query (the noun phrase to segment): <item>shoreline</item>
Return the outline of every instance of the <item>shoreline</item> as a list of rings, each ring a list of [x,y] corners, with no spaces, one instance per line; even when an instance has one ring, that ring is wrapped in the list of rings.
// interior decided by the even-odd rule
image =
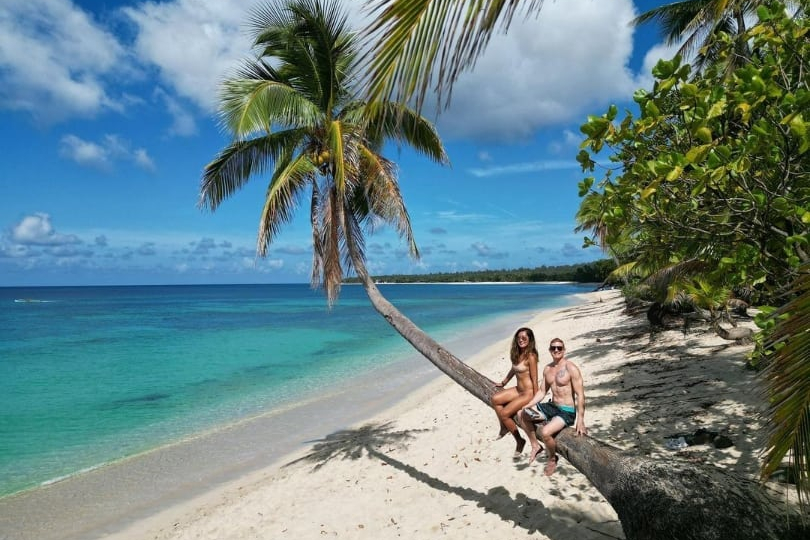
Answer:
[[[284,457],[301,450],[312,440],[336,430],[345,428],[372,416],[381,408],[389,408],[443,375],[429,362],[414,351],[409,355],[366,374],[359,375],[342,388],[310,396],[306,401],[245,418],[130,457],[91,468],[0,499],[0,539],[29,540],[103,538],[175,505],[181,505],[190,498],[195,498],[268,467],[279,466]],[[473,338],[466,334],[446,341],[445,346],[461,358],[513,331],[513,326],[524,322],[528,315],[539,310],[528,310],[504,314],[471,328]],[[323,405],[330,402],[338,405],[332,407]],[[319,418],[314,424],[309,418]]]
[[[291,450],[274,463],[245,472],[195,494],[188,492],[148,514],[130,508],[127,521],[83,537],[122,540],[246,539],[337,537],[354,539],[457,538],[476,540],[514,537],[516,532],[550,540],[624,538],[616,513],[588,481],[563,459],[553,477],[543,477],[544,458],[528,465],[526,449],[521,457],[513,460],[514,442],[508,437],[496,441],[497,425],[494,412],[434,369],[434,377],[392,402],[370,408],[364,416],[335,430],[323,429],[303,447]],[[706,331],[671,329],[651,338],[645,320],[627,316],[618,290],[576,294],[577,302],[571,306],[540,311],[522,324],[535,330],[542,365],[548,360],[545,345],[556,336],[565,340],[569,358],[580,366],[585,381],[586,421],[590,435],[623,449],[665,459],[680,458],[714,463],[752,478],[756,475],[763,428],[754,374],[744,369],[744,357],[750,347],[731,344]],[[482,340],[480,350],[464,361],[495,381],[509,369],[508,348],[514,328]],[[673,452],[665,447],[665,438],[674,433],[694,431],[698,427],[720,431],[732,439],[734,446],[722,450],[705,444]],[[433,366],[420,358],[420,365]]]

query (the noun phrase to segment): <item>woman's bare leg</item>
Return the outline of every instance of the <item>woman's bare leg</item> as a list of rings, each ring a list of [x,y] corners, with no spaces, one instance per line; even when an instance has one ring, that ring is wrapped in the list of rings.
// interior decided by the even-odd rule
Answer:
[[[491,403],[494,408],[500,424],[500,430],[496,439],[499,439],[512,431],[502,420],[502,409],[520,395],[515,387],[510,387],[512,388],[505,389],[493,395],[491,399]]]
[[[530,401],[531,395],[522,395],[518,394],[516,398],[498,409],[496,409],[501,424],[507,428],[508,432],[512,433],[516,443],[515,454],[521,454],[526,442],[520,435],[517,424],[512,418],[521,411],[524,405]]]

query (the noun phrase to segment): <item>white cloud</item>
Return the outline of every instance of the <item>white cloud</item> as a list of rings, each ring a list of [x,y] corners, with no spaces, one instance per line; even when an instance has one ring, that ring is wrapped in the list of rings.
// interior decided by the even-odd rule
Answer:
[[[172,119],[172,124],[169,129],[169,134],[176,136],[187,136],[196,135],[198,131],[195,119],[192,113],[182,106],[179,100],[175,99],[161,88],[155,89],[155,96],[164,103],[168,112]]]
[[[101,168],[105,168],[109,165],[108,156],[108,151],[101,146],[95,143],[83,140],[76,136],[68,134],[61,139],[59,152],[62,157],[70,159],[81,165]]]
[[[145,170],[152,172],[156,169],[153,161],[145,149],[139,148],[134,150],[132,156],[133,161],[140,167]]]
[[[578,120],[585,110],[609,102],[617,97],[627,98],[637,86],[627,66],[632,52],[633,29],[628,23],[635,15],[632,0],[567,0],[544,3],[538,17],[530,17],[524,22],[514,20],[507,34],[494,34],[485,53],[478,61],[473,70],[462,75],[454,88],[451,108],[439,118],[438,125],[443,134],[460,137],[515,140],[529,136],[539,127]]]
[[[172,2],[147,2],[123,9],[124,14],[136,25],[138,30],[134,45],[136,54],[143,63],[156,66],[162,80],[178,94],[190,100],[205,110],[211,111],[215,108],[220,81],[238,66],[238,61],[246,57],[250,50],[250,41],[244,27],[249,7],[253,2],[243,2],[236,0],[226,0],[203,2],[196,0],[179,0]]]
[[[36,213],[25,217],[11,229],[11,241],[18,244],[31,245],[58,246],[81,243],[80,239],[74,235],[66,235],[57,233],[52,225],[50,215],[43,213]]]
[[[155,171],[155,165],[145,149],[141,148],[131,149],[130,143],[114,134],[107,134],[98,142],[87,141],[69,133],[61,138],[59,152],[61,157],[74,161],[83,166],[88,166],[106,170],[110,168],[114,161],[121,160],[131,161],[143,169],[149,171]]]
[[[533,172],[554,170],[573,169],[577,169],[581,166],[574,160],[548,160],[544,161],[517,163],[501,166],[497,166],[482,168],[474,168],[468,169],[468,172],[474,176],[480,178],[494,176],[510,175]]]
[[[0,9],[0,108],[29,111],[39,122],[51,123],[73,116],[91,116],[104,109],[120,109],[122,105],[109,96],[104,86],[104,78],[112,72],[121,70],[125,60],[124,50],[114,36],[102,28],[83,11],[67,0],[4,0]]]

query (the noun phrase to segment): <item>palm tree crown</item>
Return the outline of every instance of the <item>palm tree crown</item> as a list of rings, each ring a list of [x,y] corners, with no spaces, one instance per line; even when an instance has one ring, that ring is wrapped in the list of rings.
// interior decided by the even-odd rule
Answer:
[[[721,48],[720,36],[726,34],[735,41],[735,54],[730,56],[728,72],[745,63],[750,57],[750,46],[745,37],[747,21],[754,18],[758,6],[767,2],[761,0],[678,0],[649,10],[631,21],[635,25],[656,21],[667,44],[681,43],[677,54],[689,59],[699,71],[718,60],[718,53]],[[787,1],[785,6],[794,10],[798,2]]]
[[[312,286],[323,286],[331,303],[337,298],[344,271],[365,258],[362,231],[382,222],[394,226],[414,256],[418,256],[408,215],[399,188],[395,164],[380,155],[386,139],[408,144],[437,162],[447,163],[447,156],[433,125],[404,105],[384,101],[371,106],[352,97],[357,83],[357,38],[347,28],[345,15],[341,13],[335,0],[289,0],[280,4],[268,4],[251,11],[250,26],[258,55],[222,84],[220,103],[221,124],[234,138],[204,169],[199,206],[214,210],[254,176],[271,172],[258,229],[257,254],[263,256],[283,225],[292,219],[298,203],[308,190],[313,238]]]

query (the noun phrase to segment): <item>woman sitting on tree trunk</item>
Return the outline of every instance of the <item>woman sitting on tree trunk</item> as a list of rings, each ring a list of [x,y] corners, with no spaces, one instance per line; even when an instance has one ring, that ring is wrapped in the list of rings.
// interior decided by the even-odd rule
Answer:
[[[520,435],[516,424],[512,417],[526,405],[531,400],[538,390],[538,355],[534,335],[531,329],[523,327],[518,329],[513,338],[510,351],[511,367],[503,381],[496,385],[503,388],[512,377],[516,377],[517,386],[504,389],[493,395],[491,402],[496,412],[500,425],[499,439],[509,433],[514,436],[516,444],[515,455],[521,455],[526,442]]]

